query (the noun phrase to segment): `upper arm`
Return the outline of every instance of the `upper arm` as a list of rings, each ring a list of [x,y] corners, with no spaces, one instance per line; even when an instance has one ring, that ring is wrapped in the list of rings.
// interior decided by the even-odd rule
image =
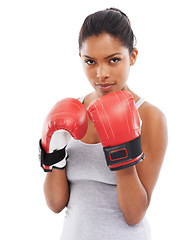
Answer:
[[[145,157],[144,161],[136,165],[137,172],[141,182],[143,185],[148,195],[149,201],[150,201],[153,190],[157,181],[164,158],[167,146],[168,137],[167,136],[167,128],[166,119],[163,113],[157,108],[146,102],[139,110],[140,116],[142,120],[141,137],[142,147]]]

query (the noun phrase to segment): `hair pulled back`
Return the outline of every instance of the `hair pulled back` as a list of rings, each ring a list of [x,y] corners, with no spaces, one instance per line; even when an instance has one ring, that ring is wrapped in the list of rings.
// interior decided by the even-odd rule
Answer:
[[[116,8],[108,8],[108,9],[96,12],[88,16],[87,17],[84,22],[81,28],[79,35],[79,50],[81,50],[82,45],[85,40],[89,37],[95,35],[97,36],[103,33],[107,33],[112,36],[120,40],[121,44],[129,50],[130,54],[133,50],[136,39],[133,33],[130,22],[129,18],[123,12]]]

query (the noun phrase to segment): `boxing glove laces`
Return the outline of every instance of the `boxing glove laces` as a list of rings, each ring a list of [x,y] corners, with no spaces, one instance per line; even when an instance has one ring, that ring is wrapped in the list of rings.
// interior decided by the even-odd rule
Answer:
[[[141,135],[140,120],[138,112],[132,95],[127,91],[123,90],[123,91],[114,92],[104,96],[90,103],[87,109],[88,114],[90,118],[94,124],[103,147],[104,152],[107,163],[111,171],[114,171],[130,167],[140,162],[144,159],[144,154],[142,150],[141,141]]]
[[[67,98],[58,102],[51,110],[45,120],[44,125],[43,123],[42,137],[39,143],[39,158],[41,163],[41,167],[43,168],[45,172],[49,172],[53,170],[51,168],[64,169],[66,165],[66,160],[67,156],[66,147],[72,135],[73,139],[79,140],[84,137],[87,130],[88,123],[86,111],[83,105],[79,100],[72,98]]]

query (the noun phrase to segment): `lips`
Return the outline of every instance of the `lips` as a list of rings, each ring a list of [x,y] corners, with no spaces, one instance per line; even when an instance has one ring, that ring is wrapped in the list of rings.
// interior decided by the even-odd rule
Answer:
[[[111,89],[115,84],[116,83],[107,83],[101,84],[99,83],[95,85],[99,88],[99,89],[103,91],[107,91]]]

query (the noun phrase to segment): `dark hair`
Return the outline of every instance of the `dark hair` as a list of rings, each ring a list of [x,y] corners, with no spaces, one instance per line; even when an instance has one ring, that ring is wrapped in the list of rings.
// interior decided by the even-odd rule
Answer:
[[[84,22],[81,28],[79,35],[79,50],[81,50],[82,45],[85,40],[89,37],[93,36],[94,35],[98,36],[100,34],[104,33],[104,32],[109,34],[114,37],[118,38],[121,42],[123,46],[128,48],[130,54],[133,50],[136,39],[133,33],[130,22],[129,18],[123,12],[116,8],[108,8],[108,9],[96,12],[88,16],[87,17]]]

